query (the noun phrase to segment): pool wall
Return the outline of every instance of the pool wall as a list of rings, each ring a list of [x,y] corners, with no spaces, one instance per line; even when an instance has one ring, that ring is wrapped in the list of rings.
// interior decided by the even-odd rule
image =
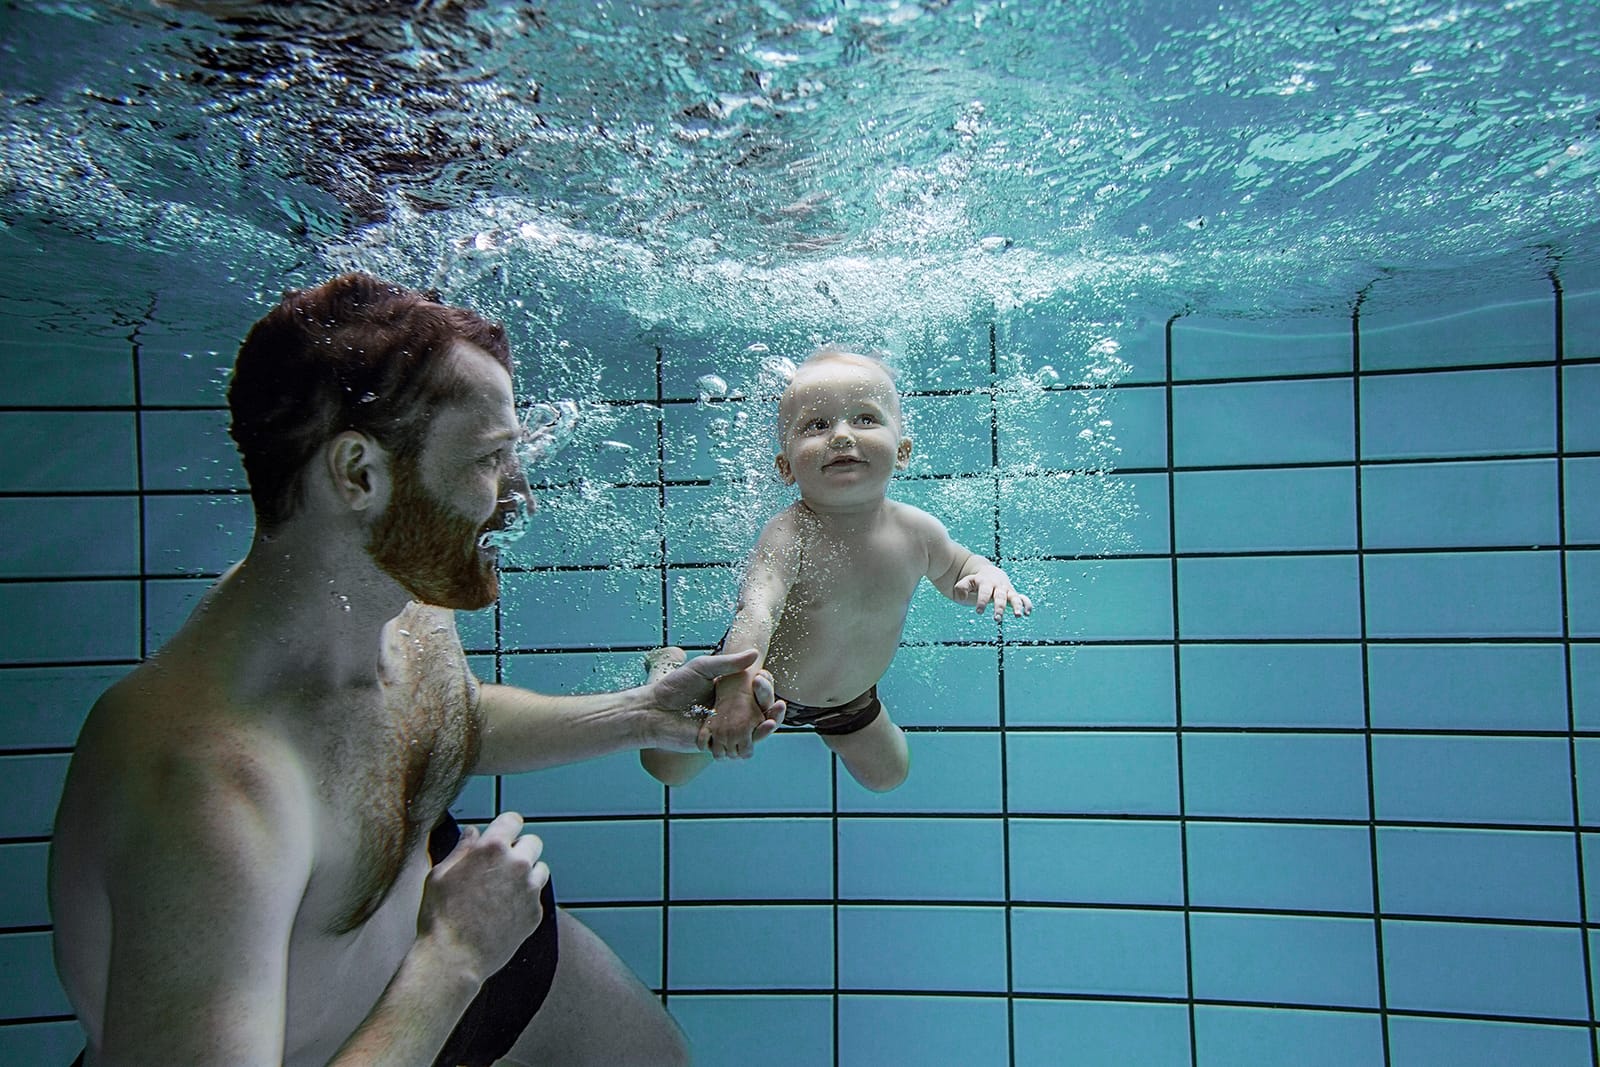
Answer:
[[[1120,338],[1133,371],[1110,390],[1119,486],[1138,506],[1113,551],[1094,556],[1071,524],[1019,534],[1025,501],[1053,489],[1106,390],[1065,386],[1021,403],[1000,371],[1017,352],[1048,362],[1067,326],[1043,310],[975,324],[953,379],[906,381],[908,411],[939,427],[900,494],[928,501],[942,479],[977,479],[992,505],[945,519],[973,548],[999,553],[1022,586],[1056,592],[1003,637],[933,595],[918,596],[904,652],[882,687],[887,705],[912,734],[912,778],[883,797],[854,786],[813,736],[783,734],[669,795],[626,754],[544,773],[474,781],[455,809],[476,820],[512,806],[537,819],[561,898],[668,1000],[704,1064],[851,1065],[1595,1064],[1596,909],[1600,904],[1600,291],[1508,285],[1489,307],[1385,308],[1379,290],[1348,313],[1272,326],[1181,317]],[[249,510],[221,410],[221,381],[252,308],[219,333],[196,337],[181,309],[83,334],[11,322],[1,343],[0,598],[0,1064],[68,1063],[81,1041],[53,972],[44,873],[53,810],[76,732],[93,697],[170,634],[207,583],[248,546]],[[718,476],[705,425],[737,405],[697,403],[695,378],[714,368],[691,346],[642,342],[610,349],[602,379],[625,448],[565,458],[627,523],[537,529],[528,568],[506,575],[503,604],[461,627],[480,674],[554,692],[630,675],[644,650],[669,640],[702,651],[720,635],[734,556],[707,548]]]

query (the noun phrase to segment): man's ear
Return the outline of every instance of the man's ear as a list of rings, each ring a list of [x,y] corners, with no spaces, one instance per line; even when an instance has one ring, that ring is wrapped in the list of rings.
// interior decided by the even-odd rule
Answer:
[[[795,484],[795,479],[786,456],[780,453],[775,458],[775,465],[785,485],[791,485]]]
[[[896,461],[896,469],[904,469],[908,466],[909,460],[913,450],[913,443],[909,437],[902,437],[897,448]]]
[[[369,510],[387,498],[390,458],[385,450],[366,434],[347,429],[330,440],[324,452],[331,487],[338,498],[353,511]]]

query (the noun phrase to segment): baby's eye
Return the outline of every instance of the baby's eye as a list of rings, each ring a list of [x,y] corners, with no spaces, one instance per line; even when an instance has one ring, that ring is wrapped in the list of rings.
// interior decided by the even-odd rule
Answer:
[[[813,432],[822,432],[827,430],[830,425],[829,420],[821,418],[811,420],[807,425],[806,430]]]
[[[864,425],[876,425],[879,421],[875,415],[871,413],[862,413],[855,417],[857,424]]]

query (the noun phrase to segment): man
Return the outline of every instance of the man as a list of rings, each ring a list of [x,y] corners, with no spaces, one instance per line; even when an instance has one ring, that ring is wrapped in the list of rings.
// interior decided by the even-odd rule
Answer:
[[[102,696],[83,727],[58,813],[50,871],[58,970],[88,1037],[84,1065],[441,1064],[675,1065],[687,1061],[683,1038],[657,1001],[591,931],[555,908],[540,842],[505,812],[480,832],[458,831],[446,813],[467,775],[518,772],[645,746],[692,752],[704,747],[703,713],[716,677],[751,666],[754,652],[701,657],[623,693],[558,698],[476,681],[469,673],[450,609],[481,609],[499,593],[494,532],[516,521],[531,492],[516,458],[523,433],[514,409],[510,355],[504,331],[475,315],[363,275],[288,294],[245,338],[229,390],[232,431],[249,478],[258,526],[247,556],[219,580],[168,645]],[[764,737],[782,718],[768,691]]]

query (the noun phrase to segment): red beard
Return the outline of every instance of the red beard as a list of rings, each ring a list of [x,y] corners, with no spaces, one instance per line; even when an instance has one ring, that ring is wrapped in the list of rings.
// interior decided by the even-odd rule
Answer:
[[[478,545],[486,529],[459,513],[424,489],[414,461],[402,460],[395,463],[393,490],[385,510],[368,538],[367,549],[374,561],[421,603],[458,610],[477,610],[493,604],[498,595],[498,572],[496,555],[482,551]]]

